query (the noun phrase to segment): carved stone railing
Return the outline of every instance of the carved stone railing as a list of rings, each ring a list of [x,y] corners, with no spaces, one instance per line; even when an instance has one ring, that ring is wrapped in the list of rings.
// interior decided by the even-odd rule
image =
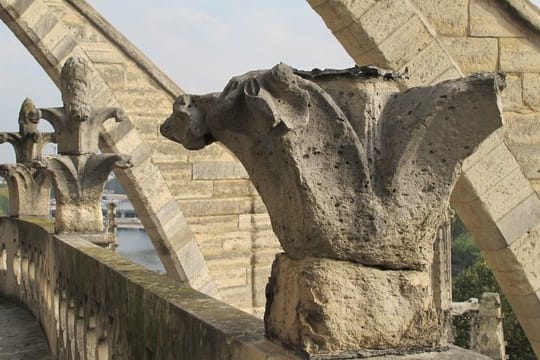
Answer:
[[[228,305],[189,288],[167,277],[148,270],[85,240],[78,235],[53,235],[51,223],[34,223],[16,219],[0,218],[0,295],[25,305],[39,321],[46,334],[53,355],[59,359],[224,359],[250,360],[255,359],[298,359],[294,355],[265,340],[262,321]]]

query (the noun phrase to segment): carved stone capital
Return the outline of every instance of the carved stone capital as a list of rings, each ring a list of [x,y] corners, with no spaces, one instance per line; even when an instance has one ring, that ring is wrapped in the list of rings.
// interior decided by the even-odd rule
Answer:
[[[101,197],[105,183],[110,172],[116,167],[124,168],[131,167],[130,156],[117,154],[90,154],[88,155],[62,155],[51,157],[45,157],[36,165],[46,170],[52,176],[56,200],[56,218],[55,227],[57,233],[79,232],[84,233],[98,233],[103,231],[103,218],[101,206]]]
[[[0,174],[7,182],[9,194],[9,215],[14,216],[33,216],[48,217],[49,211],[51,181],[47,174],[44,172],[24,164],[0,164]]]

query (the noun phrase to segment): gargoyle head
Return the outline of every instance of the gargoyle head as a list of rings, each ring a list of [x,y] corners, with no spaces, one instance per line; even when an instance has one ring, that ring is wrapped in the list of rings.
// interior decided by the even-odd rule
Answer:
[[[178,97],[173,106],[173,113],[162,125],[160,129],[162,135],[174,141],[180,142],[188,149],[197,150],[217,140],[227,143],[227,138],[234,136],[239,136],[255,142],[266,136],[279,127],[290,130],[307,123],[309,116],[309,93],[296,84],[298,77],[294,75],[292,69],[286,65],[279,64],[269,71],[256,71],[232,78],[222,92],[199,96],[195,95],[182,95]]]

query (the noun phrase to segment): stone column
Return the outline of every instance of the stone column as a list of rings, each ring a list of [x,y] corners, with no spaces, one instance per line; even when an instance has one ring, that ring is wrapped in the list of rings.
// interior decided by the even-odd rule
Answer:
[[[242,162],[268,208],[273,228],[285,252],[276,257],[267,290],[265,324],[268,337],[288,347],[312,354],[364,351],[379,353],[398,351],[403,352],[437,348],[444,344],[440,297],[436,300],[433,281],[434,243],[448,206],[448,199],[459,174],[461,164],[489,134],[502,124],[498,95],[503,81],[496,75],[479,75],[434,86],[400,92],[393,80],[398,75],[371,67],[305,72],[280,64],[270,70],[254,71],[232,79],[221,94],[182,96],[175,103],[171,117],[161,126],[162,134],[192,150],[199,149],[217,140],[229,147]]]
[[[479,303],[477,331],[475,338],[476,340],[471,349],[477,352],[485,355],[495,360],[502,360],[506,359],[505,350],[505,343],[502,323],[501,304],[499,293],[483,293]]]

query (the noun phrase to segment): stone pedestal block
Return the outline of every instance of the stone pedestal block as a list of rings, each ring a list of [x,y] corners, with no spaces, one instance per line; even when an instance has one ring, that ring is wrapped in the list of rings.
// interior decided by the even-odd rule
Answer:
[[[321,258],[306,258],[302,260],[294,260],[283,254],[276,256],[267,290],[267,303],[265,317],[267,336],[285,346],[310,353],[332,353],[355,352],[363,350],[393,349],[403,352],[437,348],[441,345],[441,327],[439,317],[434,304],[429,272],[402,270],[383,270],[355,263]]]

